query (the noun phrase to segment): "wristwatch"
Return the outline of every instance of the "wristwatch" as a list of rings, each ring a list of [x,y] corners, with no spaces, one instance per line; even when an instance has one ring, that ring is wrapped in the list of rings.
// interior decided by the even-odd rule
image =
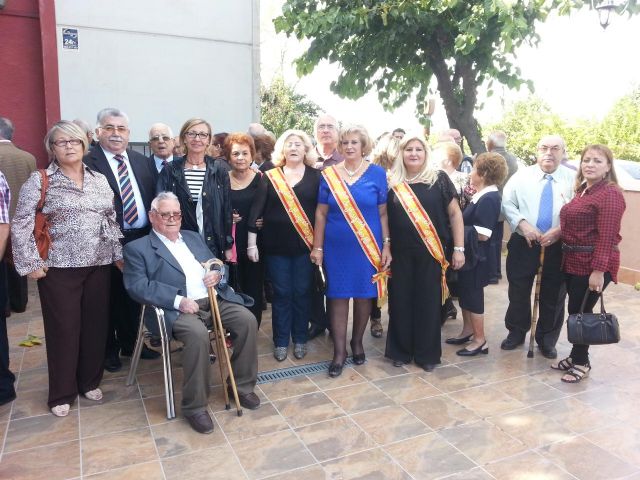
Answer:
[[[463,253],[465,252],[465,248],[463,247],[455,246],[453,247],[454,251],[455,251]]]

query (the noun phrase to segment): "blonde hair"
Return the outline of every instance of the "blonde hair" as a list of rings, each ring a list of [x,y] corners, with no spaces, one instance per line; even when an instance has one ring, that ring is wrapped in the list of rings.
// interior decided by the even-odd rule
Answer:
[[[337,149],[340,154],[344,154],[342,147],[342,143],[346,136],[356,134],[358,135],[361,145],[361,151],[363,156],[366,156],[370,154],[372,150],[372,141],[365,127],[358,125],[351,125],[353,126],[348,126],[340,130]]]
[[[453,168],[457,169],[461,162],[463,158],[463,154],[461,149],[455,142],[451,141],[444,142],[440,142],[435,145],[434,150],[441,151],[444,155],[444,159],[450,161]]]
[[[277,140],[274,149],[272,161],[275,167],[285,166],[286,162],[285,155],[284,156],[285,143],[290,137],[295,136],[299,137],[303,142],[305,150],[305,156],[303,162],[306,166],[314,167],[317,160],[317,155],[310,138],[306,133],[300,130],[290,129],[284,132]]]
[[[398,155],[400,151],[399,144],[400,144],[399,140],[390,133],[385,133],[378,141],[373,150],[372,157],[372,163],[383,167],[385,171],[390,170],[393,165],[394,160]]]
[[[416,182],[424,183],[430,185],[436,181],[437,177],[437,171],[430,167],[429,162],[429,147],[425,140],[422,136],[414,135],[406,135],[400,142],[400,150],[394,161],[393,166],[390,171],[388,179],[389,188],[392,188],[401,183],[407,180],[407,173],[404,161],[404,151],[408,144],[413,141],[419,141],[423,146],[425,153],[425,159],[421,171],[415,179]]]
[[[186,155],[189,153],[187,144],[186,139],[186,133],[191,129],[197,125],[201,125],[201,124],[206,126],[209,134],[209,137],[205,143],[207,144],[207,150],[206,154],[208,154],[208,147],[212,141],[212,128],[210,124],[205,120],[200,118],[191,118],[184,123],[179,133],[180,141],[181,146]]]
[[[44,138],[44,142],[45,148],[51,160],[55,160],[55,153],[53,149],[54,135],[60,133],[68,135],[72,139],[82,141],[83,152],[86,152],[88,147],[88,139],[86,133],[75,123],[65,120],[61,120],[53,125]]]

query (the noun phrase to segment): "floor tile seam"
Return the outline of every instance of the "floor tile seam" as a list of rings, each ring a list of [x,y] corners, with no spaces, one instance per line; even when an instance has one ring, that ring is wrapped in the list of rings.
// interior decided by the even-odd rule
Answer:
[[[0,447],[0,463],[2,462],[4,454],[4,451],[7,439],[9,426],[10,422],[10,416],[5,425],[5,430],[2,444]]]
[[[267,393],[261,388],[260,389],[268,400],[268,401],[272,403],[297,398],[307,395],[308,395],[320,392],[325,393],[320,390],[320,389],[313,391],[301,393],[294,395],[287,396],[275,399],[271,399]],[[317,389],[317,387],[314,383],[314,387],[316,387]],[[278,382],[274,382],[272,383],[276,383]]]
[[[297,429],[290,426],[289,425],[289,429],[304,448],[309,454],[316,464],[320,465],[322,469],[322,466],[319,461],[310,449],[307,444],[303,440],[296,430]],[[310,464],[299,468],[306,468],[314,464]],[[284,472],[280,472],[281,475]],[[272,476],[272,478],[276,478],[274,477]]]
[[[323,392],[321,392],[342,414],[329,419],[297,426],[292,425],[287,418],[276,405],[272,402],[273,407],[284,420],[290,428],[294,431],[298,428],[306,427],[312,425],[316,425],[321,423],[326,422],[340,418],[349,417],[349,413],[347,412],[330,397]]]
[[[255,480],[263,480],[276,479],[280,477],[280,475],[286,474],[290,474],[299,471],[301,471],[312,466],[316,465],[323,469],[323,473],[324,472],[324,468],[321,464],[316,462],[315,464],[306,465],[301,467],[299,467],[282,472],[266,475],[268,476],[259,477]]]
[[[216,411],[215,413],[210,407],[207,403],[207,410],[211,413],[213,417],[213,421],[217,424],[219,429],[222,434],[227,446],[228,446],[241,469],[244,474],[246,479],[250,478],[243,465],[233,446],[233,445],[225,431],[225,430],[217,420],[215,416]],[[255,439],[261,435],[256,436],[250,438]],[[222,447],[224,445],[220,445],[212,448]],[[185,452],[185,455],[189,453],[194,453],[192,452]],[[225,408],[223,411],[227,411]],[[175,458],[174,456],[170,458]]]
[[[358,373],[358,374],[362,379],[361,381],[357,381],[357,382],[346,385],[343,385],[331,388],[323,388],[315,382],[313,380],[313,376],[307,375],[306,375],[309,380],[313,382],[319,389],[321,391],[325,392],[347,387],[364,383],[369,382],[369,380],[364,377]],[[316,375],[316,376],[320,374],[320,372]]]
[[[144,410],[145,417],[147,421],[147,426],[149,429],[154,447],[157,457],[157,461],[159,462],[162,475],[165,480],[167,479],[166,475],[162,461],[162,457],[160,455],[157,445],[156,440],[152,426],[150,422],[150,418],[148,412],[147,407],[143,399],[141,398],[143,410]],[[139,396],[143,393],[139,383],[136,378],[135,382],[138,389]]]
[[[448,474],[444,476],[440,477],[438,477],[433,480],[445,480],[450,479],[461,473],[459,472],[456,473]],[[483,468],[484,467],[480,465],[471,469],[470,470],[480,469],[481,470],[492,479],[496,480],[496,477],[492,475],[487,471]]]
[[[9,454],[13,455],[14,454],[24,452],[31,450],[41,449],[53,447],[73,442],[79,441],[79,439],[69,439],[48,443],[43,445],[39,445],[31,447],[14,450],[10,452],[4,452],[3,457]]]
[[[99,402],[101,401],[88,403],[80,406],[80,399],[78,399],[78,410],[81,408],[86,411],[97,408],[102,407],[108,407],[116,405],[121,405],[127,403],[137,402],[141,402],[144,404],[143,398],[132,399],[119,401],[113,401],[101,403]]]
[[[619,455],[608,449],[602,446],[587,438],[582,433],[579,437],[598,448],[612,455],[624,463],[636,469],[636,470],[640,470],[640,461],[637,465],[623,458]]]
[[[110,472],[114,472],[121,471],[134,466],[144,465],[149,464],[156,463],[156,462],[160,463],[162,470],[162,463],[155,460],[150,460],[142,462],[126,465],[110,469],[103,470],[86,475],[83,474],[81,477],[77,477],[78,479],[82,479],[86,480],[99,475]],[[166,479],[166,475],[164,478]],[[164,476],[164,471],[163,474]]]
[[[542,454],[541,450],[547,446],[543,446],[541,447],[534,448],[530,450],[530,451],[536,454],[553,465],[554,466],[571,477],[576,480],[584,480],[568,471],[564,466],[554,460],[553,459]]]

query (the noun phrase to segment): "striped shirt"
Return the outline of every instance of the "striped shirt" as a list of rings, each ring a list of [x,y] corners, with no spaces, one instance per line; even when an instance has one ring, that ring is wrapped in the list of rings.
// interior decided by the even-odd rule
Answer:
[[[192,197],[193,201],[197,202],[203,185],[206,172],[206,166],[201,169],[185,169],[184,171],[185,177],[190,193]]]
[[[6,179],[3,173],[0,171],[0,224],[8,224],[9,220],[10,190]]]

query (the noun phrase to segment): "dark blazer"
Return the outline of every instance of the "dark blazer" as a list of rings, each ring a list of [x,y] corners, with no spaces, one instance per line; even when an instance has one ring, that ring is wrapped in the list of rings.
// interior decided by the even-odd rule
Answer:
[[[150,210],[151,202],[155,196],[155,188],[158,175],[156,170],[151,165],[148,158],[132,150],[127,150],[127,154],[132,172],[128,173],[134,176],[140,190],[144,206],[138,206],[138,208],[144,208],[147,213]],[[118,180],[114,175],[112,170],[100,145],[97,145],[89,150],[83,159],[84,163],[91,169],[103,174],[107,179],[110,186],[114,194],[114,201],[116,213],[116,219],[122,230],[123,228],[123,207]]]
[[[187,292],[185,275],[178,262],[153,230],[150,234],[127,244],[124,248],[124,255],[125,265],[123,277],[126,290],[133,299],[141,304],[154,305],[165,310],[165,320],[168,334],[172,335],[172,327],[180,312],[174,309],[174,302],[177,295],[186,296]],[[182,229],[181,233],[184,241],[199,262],[204,262],[214,257],[202,238],[198,233]],[[237,293],[225,283],[221,282],[215,289],[223,300],[251,307],[253,301],[250,297]],[[155,322],[147,321],[148,328],[155,332],[156,328]],[[150,320],[150,316],[144,320]]]

